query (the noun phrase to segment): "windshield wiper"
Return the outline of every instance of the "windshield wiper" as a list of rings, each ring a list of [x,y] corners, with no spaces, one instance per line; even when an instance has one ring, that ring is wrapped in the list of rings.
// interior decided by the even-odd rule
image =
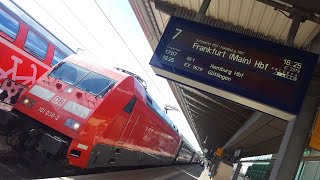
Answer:
[[[53,68],[49,74],[47,74],[47,77],[52,74],[52,73],[64,63],[62,60],[61,62],[60,62]],[[60,76],[59,78],[61,78]]]
[[[82,76],[84,77],[82,77],[77,81],[72,84],[72,86],[77,87],[81,80],[82,80],[90,73],[92,72],[90,71],[89,71],[84,75]]]
[[[101,91],[97,94],[96,94],[95,98],[102,94],[102,93],[112,87],[115,83],[116,82],[113,82],[111,83]]]

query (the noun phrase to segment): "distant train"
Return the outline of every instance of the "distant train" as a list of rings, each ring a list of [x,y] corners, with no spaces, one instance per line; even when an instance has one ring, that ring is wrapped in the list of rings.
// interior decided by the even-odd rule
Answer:
[[[123,166],[163,165],[192,163],[198,161],[199,156],[195,153],[194,149],[179,132],[177,128],[146,91],[143,80],[137,75],[121,69],[109,69],[92,65],[90,59],[77,55],[72,55],[59,63],[50,71],[41,76],[18,100],[10,114],[7,127],[12,130],[8,134],[8,139],[13,139],[11,145],[24,151],[33,152],[48,160],[53,160],[81,168],[88,168]]]
[[[14,104],[25,88],[32,85],[41,75],[51,69],[51,67],[69,55],[74,54],[73,50],[64,44],[14,3],[9,0],[1,0],[0,5],[0,83],[0,92],[6,91],[0,95],[1,108],[7,104]]]

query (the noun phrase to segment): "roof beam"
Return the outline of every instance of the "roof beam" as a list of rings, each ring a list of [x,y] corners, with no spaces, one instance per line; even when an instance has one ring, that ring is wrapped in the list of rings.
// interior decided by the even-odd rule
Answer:
[[[246,109],[242,106],[237,107],[236,103],[231,104],[233,103],[232,102],[215,95],[205,92],[200,91],[190,87],[183,85],[179,85],[183,90],[186,94],[193,94],[199,96],[204,99],[209,101],[217,105],[227,109],[247,119],[249,116],[248,117],[247,113],[243,113],[243,109]],[[188,93],[189,91],[190,93]]]
[[[243,133],[247,132],[258,120],[264,116],[264,113],[259,112],[255,112],[240,128],[227,142],[222,148],[224,150],[231,148],[239,139]]]
[[[285,44],[286,45],[292,47],[297,33],[301,22],[303,21],[303,16],[300,14],[298,13],[293,15],[293,20],[289,30]]]
[[[320,24],[320,18],[311,13],[302,11],[302,10],[294,8],[294,7],[287,6],[283,4],[276,2],[272,0],[256,0],[262,3],[266,4],[270,6],[275,7],[276,10],[281,10],[290,13],[290,14],[298,12],[303,14],[304,16],[304,20],[308,20],[314,22],[318,24]],[[164,1],[159,0],[155,0],[155,8],[169,15],[174,15],[178,7],[174,5]],[[205,1],[207,0],[203,0]]]
[[[197,122],[196,125],[200,125],[200,126],[208,128],[206,127],[208,127],[212,130],[216,130],[220,132],[224,137],[226,136],[231,137],[234,133],[234,131],[227,130],[220,126],[215,124],[214,129],[210,124],[210,119],[209,119],[206,117],[193,113],[195,114],[192,114],[193,117],[199,119],[199,118],[204,119],[205,119],[205,122]]]
[[[290,7],[280,3],[276,2],[272,0],[256,0],[262,3],[266,4],[270,6],[275,7],[276,10],[281,10],[289,13],[292,14],[298,13],[303,15],[304,19],[305,20],[309,20],[318,24],[320,24],[320,19],[317,17],[312,13],[306,12],[299,9],[297,9],[294,7]]]
[[[200,22],[201,19],[206,12],[211,2],[211,0],[203,0],[203,1],[199,10],[196,15],[194,19],[195,20],[193,21]]]
[[[233,134],[240,126],[239,125],[235,125],[235,124],[231,122],[231,123],[225,121],[224,119],[224,121],[218,121],[220,120],[221,120],[221,116],[220,118],[216,112],[216,114],[212,113],[208,112],[210,111],[200,112],[202,113],[197,112],[198,108],[194,105],[193,106],[188,109],[190,109],[190,113],[196,112],[195,113],[201,114],[201,116],[206,117],[207,117],[208,120],[208,117],[212,118],[211,121],[213,122],[215,118],[216,120],[217,118],[218,122],[215,122],[219,124],[220,124],[225,127],[229,127],[227,128],[234,130]],[[205,118],[204,120],[206,120]]]
[[[222,108],[219,108],[214,104],[204,100],[205,99],[200,99],[200,97],[193,97],[189,95],[185,94],[184,95],[184,96],[187,102],[188,102],[189,99],[189,102],[197,103],[203,110],[208,110],[216,112],[214,113],[219,113],[219,115],[225,119],[227,119],[238,125],[242,125],[245,122],[246,118],[239,116],[238,115],[231,112],[226,109]]]
[[[167,2],[159,0],[155,0],[154,2],[155,4],[155,8],[169,15],[174,15],[176,11],[176,10],[178,7]]]

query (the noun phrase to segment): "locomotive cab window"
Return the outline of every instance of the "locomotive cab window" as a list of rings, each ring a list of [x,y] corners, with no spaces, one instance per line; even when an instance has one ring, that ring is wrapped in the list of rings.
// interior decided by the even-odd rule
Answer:
[[[29,30],[28,32],[26,41],[24,45],[24,49],[31,54],[40,60],[44,60],[46,56],[46,53],[48,49],[48,43],[40,37],[33,32]]]
[[[50,76],[51,76],[68,84],[72,85],[76,87],[92,94],[96,96],[102,97],[103,96],[112,88],[115,83],[115,81],[111,79],[97,73],[89,71],[89,70],[69,62],[65,62],[60,65],[61,66],[56,66],[50,74]]]
[[[50,76],[51,76],[68,84],[73,85],[85,76],[85,75],[89,73],[89,70],[68,62],[64,62],[66,63],[62,63],[60,66],[56,66],[50,74]]]
[[[5,37],[7,39],[11,41],[13,41],[15,40],[18,33],[19,27],[19,22],[15,19],[12,17],[2,9],[0,7],[0,35]]]
[[[54,50],[54,54],[51,64],[51,66],[53,66],[60,62],[61,61],[66,58],[66,55],[65,55],[58,50],[56,49]]]
[[[82,79],[77,83],[76,87],[77,87],[92,94],[96,96],[104,96],[108,91],[115,83],[114,81],[106,77],[96,73],[92,72],[91,72],[88,74]]]

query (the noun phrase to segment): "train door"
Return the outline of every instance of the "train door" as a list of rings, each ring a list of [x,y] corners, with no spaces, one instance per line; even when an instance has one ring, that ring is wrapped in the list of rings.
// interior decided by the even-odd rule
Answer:
[[[133,151],[134,147],[130,147],[132,146],[127,142],[135,129],[136,126],[139,125],[140,115],[141,114],[137,111],[133,111],[130,117],[126,123],[123,129],[121,134],[115,144],[113,148],[113,151],[118,160],[117,165],[118,166],[138,166],[139,161],[140,157],[140,152],[136,151]]]
[[[135,153],[129,150],[130,148],[126,147],[125,145],[128,139],[131,134],[132,129],[139,123],[140,115],[138,111],[132,110],[136,100],[134,96],[127,105],[123,109],[120,113],[116,114],[110,122],[107,127],[103,132],[93,150],[96,154],[91,157],[89,164],[90,167],[103,167],[110,166],[108,167],[119,166],[129,166],[137,164],[138,159]]]
[[[147,128],[144,134],[143,141],[144,139],[144,144],[143,146],[148,149],[149,149],[149,152],[147,152],[144,154],[143,165],[154,165],[158,163],[158,157],[153,153],[157,151],[159,140],[158,142],[157,135],[157,127],[156,120],[151,116],[150,115],[148,119],[146,119],[147,126],[146,126]]]

